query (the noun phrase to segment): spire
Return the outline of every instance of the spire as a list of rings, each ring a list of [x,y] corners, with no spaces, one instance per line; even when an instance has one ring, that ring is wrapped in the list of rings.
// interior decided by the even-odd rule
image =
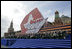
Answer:
[[[10,24],[10,28],[9,26],[8,31],[10,33],[14,32],[13,23],[13,19]]]
[[[13,18],[10,25],[10,28],[13,28]]]

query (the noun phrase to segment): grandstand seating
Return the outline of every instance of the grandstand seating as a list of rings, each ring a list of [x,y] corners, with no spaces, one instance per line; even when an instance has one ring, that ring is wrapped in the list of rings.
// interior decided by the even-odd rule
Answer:
[[[11,46],[8,47],[12,48],[71,48],[71,40],[61,39],[17,39],[17,41]]]

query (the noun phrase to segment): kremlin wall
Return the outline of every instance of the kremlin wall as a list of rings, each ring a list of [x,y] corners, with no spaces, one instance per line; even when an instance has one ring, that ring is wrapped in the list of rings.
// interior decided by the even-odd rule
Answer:
[[[27,14],[23,20],[20,25],[21,26],[21,30],[17,31],[14,31],[13,25],[13,21],[12,20],[9,28],[8,29],[8,33],[7,31],[4,35],[4,38],[26,38],[24,39],[31,38],[35,38],[33,39],[38,38],[46,38],[51,39],[49,38],[56,39],[66,39],[67,35],[71,34],[71,18],[68,17],[63,15],[61,16],[60,18],[59,13],[57,10],[55,13],[55,19],[53,23],[52,21],[52,23],[47,21],[48,18],[44,19],[40,12],[36,7],[35,9],[34,9],[28,14]],[[64,19],[65,18],[67,19]],[[66,20],[67,20],[67,21],[66,22]]]

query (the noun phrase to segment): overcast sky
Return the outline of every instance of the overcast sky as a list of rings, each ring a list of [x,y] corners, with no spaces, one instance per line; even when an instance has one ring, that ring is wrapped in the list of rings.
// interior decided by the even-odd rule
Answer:
[[[53,22],[54,20],[55,13],[54,15],[54,13],[57,9],[59,12],[60,18],[62,14],[67,15],[65,16],[71,17],[71,1],[1,1],[1,36],[4,36],[4,33],[7,32],[10,25],[11,20],[13,19],[13,26],[15,31],[20,30],[21,30],[20,25],[25,16],[31,11],[35,8],[38,8],[41,13],[45,19],[46,18],[48,17],[48,21]]]

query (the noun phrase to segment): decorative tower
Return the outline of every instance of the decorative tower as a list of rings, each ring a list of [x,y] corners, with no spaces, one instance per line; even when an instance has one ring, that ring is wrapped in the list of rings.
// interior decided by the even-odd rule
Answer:
[[[55,19],[59,18],[59,13],[56,9],[55,15]]]
[[[13,24],[13,20],[12,20],[9,28],[8,29],[8,33],[10,33],[14,32]]]
[[[59,24],[59,25],[63,24],[63,23],[60,17],[59,18],[59,13],[56,9],[55,16],[55,24]]]

